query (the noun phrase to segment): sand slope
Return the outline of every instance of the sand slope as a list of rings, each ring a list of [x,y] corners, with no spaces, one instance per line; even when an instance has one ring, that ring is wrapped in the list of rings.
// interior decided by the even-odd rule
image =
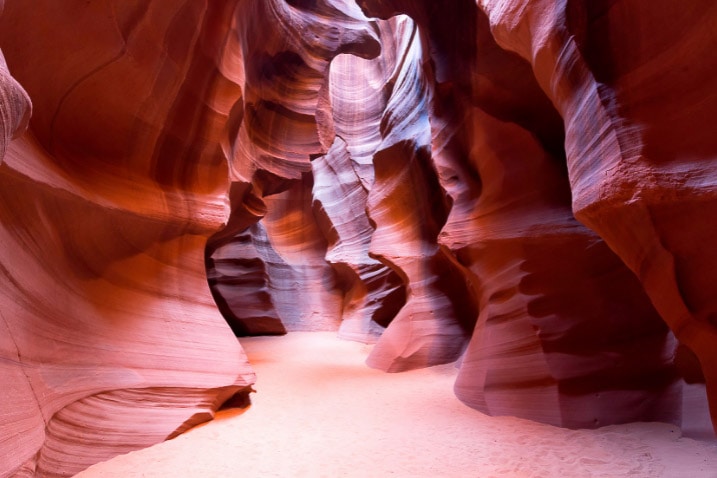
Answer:
[[[576,431],[561,429],[510,417],[487,417],[465,406],[451,392],[457,369],[451,365],[390,375],[365,367],[364,359],[372,347],[335,338],[335,334],[311,332],[241,340],[258,374],[257,393],[252,395],[252,406],[246,411],[221,411],[216,419],[173,440],[96,465],[76,476],[84,478],[95,477],[454,477],[717,477],[717,441],[698,441],[683,437],[679,428],[667,424],[643,423]]]

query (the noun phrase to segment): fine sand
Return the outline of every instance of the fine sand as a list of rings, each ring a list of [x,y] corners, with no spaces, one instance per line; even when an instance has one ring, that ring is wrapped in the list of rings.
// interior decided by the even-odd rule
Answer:
[[[657,423],[640,423],[576,431],[557,428],[511,417],[488,417],[461,404],[451,392],[456,372],[453,364],[397,374],[388,374],[367,368],[363,363],[371,346],[337,339],[332,332],[294,333],[281,337],[261,337],[241,340],[258,375],[251,406],[245,411],[229,410],[218,413],[216,419],[172,440],[95,465],[76,477],[450,477],[717,477],[717,440],[685,438],[678,427]]]

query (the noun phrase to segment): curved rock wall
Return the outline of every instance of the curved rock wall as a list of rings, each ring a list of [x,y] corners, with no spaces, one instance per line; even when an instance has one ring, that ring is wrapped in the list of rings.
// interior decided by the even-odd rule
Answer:
[[[5,155],[8,144],[11,140],[17,138],[24,132],[27,127],[31,113],[31,103],[30,99],[25,91],[12,76],[8,70],[4,56],[0,50],[0,124],[2,128],[2,133],[0,136],[0,163]],[[0,11],[3,5],[0,2]]]
[[[439,325],[433,331],[413,315],[410,300],[387,329],[369,360],[370,365],[391,370],[406,359],[404,351],[432,347],[445,351],[440,341],[457,347],[444,357],[434,354],[411,365],[439,363],[457,357],[462,350],[461,329],[473,335],[462,359],[455,392],[464,402],[487,413],[515,415],[567,427],[588,427],[639,419],[679,421],[680,390],[671,362],[675,344],[635,278],[597,235],[576,221],[571,212],[571,192],[562,149],[563,133],[559,115],[535,81],[529,63],[497,46],[492,37],[486,16],[472,1],[455,2],[448,7],[429,2],[360,1],[368,15],[410,14],[418,23],[416,42],[425,48],[402,63],[405,73],[396,76],[394,103],[388,103],[381,130],[385,145],[402,145],[373,156],[377,179],[371,194],[382,199],[369,205],[377,226],[371,249],[389,263],[393,254],[401,258],[393,264],[410,278],[417,267],[428,281],[454,293],[445,303],[429,302],[425,309]],[[421,257],[431,257],[432,246],[443,255],[449,249],[456,259],[441,271],[419,266]],[[419,219],[404,218],[395,211],[401,206]],[[410,252],[413,237],[421,238],[415,253]],[[385,193],[381,188],[384,176],[392,186]],[[389,340],[406,348],[383,348]],[[402,330],[403,313],[413,318]],[[405,154],[423,157],[401,162]],[[421,206],[425,197],[433,210]],[[433,292],[427,295],[434,300],[442,295]],[[390,214],[383,226],[382,214]],[[413,232],[416,223],[423,232]],[[449,336],[452,325],[457,334]]]
[[[375,180],[368,199],[368,211],[375,228],[371,241],[370,252],[395,270],[402,278],[406,287],[406,303],[393,320],[368,358],[369,365],[389,371],[397,371],[455,361],[460,355],[470,334],[476,313],[469,287],[452,259],[435,241],[450,209],[448,199],[439,184],[438,177],[431,159],[431,131],[430,112],[434,86],[423,67],[429,60],[428,47],[415,22],[406,19],[396,33],[395,68],[387,72],[386,91],[388,99],[381,123],[382,140],[374,155]]]
[[[516,415],[567,427],[590,427],[633,420],[679,421],[680,384],[673,362],[677,344],[639,281],[613,250],[612,238],[588,221],[580,205],[595,180],[580,181],[580,170],[603,174],[607,166],[574,157],[579,144],[598,145],[589,134],[602,134],[601,122],[571,124],[573,111],[592,119],[599,118],[600,108],[615,107],[614,103],[600,103],[574,79],[582,79],[576,59],[568,56],[572,44],[595,64],[610,61],[607,45],[621,37],[597,39],[598,34],[607,35],[606,12],[632,7],[589,6],[576,2],[539,7],[520,3],[458,1],[450,5],[396,0],[365,0],[357,2],[367,17],[374,17],[382,54],[373,59],[340,55],[332,62],[328,80],[328,95],[317,101],[315,118],[326,148],[332,133],[336,138],[328,152],[313,153],[314,199],[320,208],[287,214],[286,200],[269,200],[267,204],[283,205],[281,214],[269,214],[273,222],[288,215],[305,226],[268,232],[269,253],[290,258],[292,247],[283,246],[286,236],[306,236],[306,227],[316,221],[327,245],[325,259],[335,267],[319,287],[312,278],[295,276],[298,289],[308,293],[327,286],[343,299],[341,334],[362,340],[381,333],[368,364],[391,372],[463,359],[455,391],[464,402],[487,413]],[[390,305],[378,328],[365,308],[367,282],[359,272],[368,259],[400,279],[405,290],[398,301],[379,302]],[[313,251],[283,262],[299,264],[312,255],[317,268],[325,246],[315,237],[301,241]],[[268,287],[273,303],[281,300],[282,288]],[[308,299],[309,309],[320,316],[322,307]],[[324,289],[321,304],[334,303]],[[290,327],[311,328],[309,323],[294,322]],[[280,280],[268,273],[264,283]],[[366,208],[368,228],[359,209]],[[346,333],[354,326],[361,333]]]
[[[490,18],[492,32],[501,46],[514,51],[530,62],[536,78],[564,119],[566,131],[565,146],[572,193],[572,206],[577,218],[598,233],[637,276],[652,302],[680,342],[699,359],[710,399],[713,422],[717,426],[717,391],[715,299],[709,291],[714,280],[716,254],[706,245],[714,242],[714,153],[717,141],[705,126],[714,120],[716,98],[710,80],[717,70],[717,63],[709,52],[713,44],[711,24],[717,16],[716,6],[710,1],[697,1],[684,8],[662,0],[645,5],[638,1],[598,2],[577,1],[499,2],[487,0],[478,2]]]
[[[714,299],[709,292],[717,262],[713,253],[713,136],[708,129],[717,101],[710,81],[717,67],[709,51],[717,8],[706,0],[679,7],[662,0],[646,6],[637,1],[458,0],[451,2],[392,0],[238,0],[227,2],[154,0],[137,6],[118,1],[11,2],[0,17],[0,46],[8,63],[0,62],[0,302],[0,365],[7,383],[0,413],[0,476],[68,476],[97,461],[165,439],[205,419],[233,395],[246,396],[254,377],[234,336],[335,328],[342,337],[376,343],[367,363],[389,372],[461,360],[455,394],[468,405],[490,414],[509,414],[567,427],[592,427],[633,420],[679,421],[680,383],[673,361],[688,364],[690,379],[704,379],[717,417]]]
[[[323,258],[333,267],[339,290],[343,295],[342,308],[339,315],[342,319],[338,336],[347,339],[368,342],[375,340],[405,302],[405,289],[399,276],[389,268],[369,255],[372,229],[365,211],[368,195],[359,175],[360,167],[353,161],[346,143],[338,136],[328,154],[312,161],[312,170],[314,178],[313,196],[319,209],[325,216],[323,235],[331,240]]]
[[[0,476],[71,476],[95,462],[167,439],[196,424],[211,418],[215,410],[233,395],[246,395],[255,378],[242,350],[213,303],[205,278],[204,249],[206,239],[227,219],[228,166],[221,144],[226,141],[226,123],[241,95],[222,37],[232,32],[234,1],[217,4],[194,0],[181,2],[158,1],[133,6],[125,2],[7,2],[0,21],[0,42],[12,74],[32,98],[33,112],[28,131],[8,145],[0,171],[0,299],[2,303],[0,352],[3,381],[0,411]],[[3,69],[3,143],[25,120],[30,104]]]
[[[258,333],[279,334],[289,330],[324,330],[337,328],[341,320],[345,287],[325,259],[328,243],[321,226],[325,213],[315,206],[312,194],[313,180],[311,159],[326,154],[333,143],[335,135],[329,85],[330,63],[335,57],[349,54],[368,59],[379,55],[380,45],[376,30],[352,1],[290,2],[274,0],[244,2],[240,7],[238,34],[242,41],[238,55],[244,72],[244,115],[230,148],[233,187],[241,191],[232,202],[232,217],[227,226],[209,241],[207,260],[211,286],[225,315],[239,334]],[[256,283],[261,291],[245,304],[237,298],[249,295]],[[240,249],[240,263],[231,264],[235,252],[228,249]]]

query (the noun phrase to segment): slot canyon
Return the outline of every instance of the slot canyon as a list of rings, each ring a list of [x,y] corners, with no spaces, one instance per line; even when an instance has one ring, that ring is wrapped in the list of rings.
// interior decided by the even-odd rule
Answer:
[[[241,343],[268,357],[270,336],[315,333],[366,348],[365,369],[380,372],[387,385],[413,373],[451,368],[451,393],[470,414],[515,418],[572,433],[643,422],[668,424],[676,429],[693,420],[686,394],[703,408],[702,429],[717,429],[717,164],[717,92],[717,3],[626,0],[347,0],[0,0],[0,377],[0,477],[70,477],[111,458],[173,439],[214,418],[219,409],[246,408],[261,392],[261,377]],[[700,443],[714,453],[708,466],[717,466],[714,436]],[[467,469],[463,476],[494,476]]]

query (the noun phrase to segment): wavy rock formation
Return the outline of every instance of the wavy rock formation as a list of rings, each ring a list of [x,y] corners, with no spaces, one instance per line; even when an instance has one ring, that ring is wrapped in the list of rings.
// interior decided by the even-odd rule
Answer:
[[[310,100],[305,125],[274,122],[262,134],[308,133],[303,142],[292,144],[291,152],[313,143],[311,181],[305,164],[285,154],[254,176],[252,190],[265,199],[257,218],[267,215],[266,238],[255,239],[268,247],[256,264],[267,295],[276,334],[283,328],[277,306],[289,289],[276,285],[288,276],[307,295],[318,293],[322,300],[301,299],[298,309],[315,311],[319,328],[332,327],[324,312],[343,297],[341,334],[355,339],[382,333],[368,364],[391,372],[455,360],[466,350],[455,391],[465,402],[488,413],[517,415],[568,427],[587,427],[639,419],[678,421],[679,384],[672,364],[675,342],[636,279],[600,237],[576,220],[575,165],[571,158],[573,143],[588,137],[580,130],[565,133],[559,99],[572,109],[583,104],[583,90],[560,87],[561,98],[553,96],[554,81],[540,76],[534,58],[528,54],[518,23],[542,25],[531,17],[539,11],[503,3],[460,1],[445,7],[432,2],[366,0],[357,2],[368,16],[382,19],[374,22],[382,53],[376,58],[340,55],[315,78],[299,68],[284,71],[281,77]],[[386,316],[377,320],[388,329],[375,327],[367,292],[370,280],[360,272],[368,265],[397,275],[405,288],[405,299],[380,302]],[[593,55],[602,50],[584,30],[588,18],[605,13],[571,2],[567,26]],[[334,275],[296,273],[296,263],[305,271],[322,269],[321,252],[327,247],[325,259],[334,266]],[[314,214],[309,209],[308,191],[296,185],[313,181]],[[557,14],[543,32],[559,31],[563,15]],[[256,157],[256,146],[270,143],[245,139],[238,144],[255,149],[247,157]],[[312,329],[312,320],[293,320],[292,327]],[[311,4],[310,13],[327,12],[325,4]],[[400,291],[394,279],[388,290]],[[245,242],[252,236],[235,234]]]
[[[322,0],[310,2],[272,0],[263,2],[253,1],[240,3],[237,19],[238,35],[242,41],[238,60],[243,63],[244,118],[232,147],[233,164],[236,180],[254,184],[256,195],[260,197],[280,192],[288,188],[287,181],[301,179],[301,174],[310,170],[309,156],[326,153],[333,142],[334,133],[329,109],[327,80],[330,62],[338,54],[347,53],[369,58],[378,55],[380,48],[376,34],[359,9],[348,0]]]
[[[398,106],[389,104],[382,132],[386,143],[404,144],[416,141],[423,144],[424,171],[438,171],[438,181],[431,186],[433,211],[422,211],[421,227],[438,220],[434,229],[425,229],[421,251],[435,245],[440,231],[440,243],[448,247],[462,266],[428,274],[431,279],[439,278],[444,287],[448,281],[470,281],[471,289],[461,291],[469,305],[480,307],[480,315],[462,362],[455,392],[464,402],[487,413],[515,415],[567,427],[590,427],[633,420],[679,421],[679,387],[671,362],[674,346],[665,327],[632,274],[594,233],[575,221],[570,208],[570,185],[562,163],[562,131],[559,117],[534,80],[528,63],[498,47],[489,32],[487,19],[472,1],[454,2],[450,7],[418,2],[360,1],[368,15],[384,16],[404,13],[416,18],[433,61],[403,62],[411,81],[396,80]],[[403,188],[420,191],[412,201],[420,209],[420,198],[428,195],[407,178],[421,169],[417,164],[403,165],[399,159],[406,147],[390,151],[391,176],[401,177],[397,187],[385,194],[385,204],[407,201],[410,196]],[[429,331],[415,328],[401,330],[396,327],[400,314],[383,336],[395,330],[405,341],[420,343],[432,335]],[[412,229],[409,220],[392,220],[393,240]],[[374,158],[378,189],[384,159],[380,151]],[[431,305],[426,310],[448,319],[447,307]],[[381,224],[378,219],[372,250],[381,238]],[[388,355],[395,360],[404,359],[399,352]],[[399,268],[408,271],[415,259]],[[477,300],[471,300],[469,291],[476,290]],[[462,342],[453,337],[446,341],[457,345]],[[439,197],[442,190],[451,200]]]
[[[267,196],[263,199],[267,205],[267,214],[262,220],[272,247],[277,251],[280,261],[269,263],[273,289],[273,298],[277,311],[289,330],[334,330],[338,328],[341,318],[341,310],[342,298],[337,287],[334,272],[325,259],[327,243],[315,218],[312,193],[313,179],[310,173],[306,173],[287,190],[275,195]]]
[[[713,416],[717,421],[717,302],[710,290],[717,270],[713,155],[717,145],[708,127],[717,109],[712,82],[717,64],[710,50],[717,7],[705,0],[677,6],[667,1],[498,0],[288,0],[103,2],[11,0],[0,18],[0,115],[0,368],[5,378],[0,410],[0,476],[70,476],[94,462],[166,439],[211,416],[226,400],[247,398],[254,376],[234,335],[280,334],[290,330],[337,330],[342,337],[376,343],[367,363],[390,372],[460,360],[456,394],[468,405],[490,414],[508,414],[568,427],[592,427],[633,420],[679,421],[680,383],[676,367],[691,381],[706,380]]]
[[[380,134],[396,121],[409,125],[414,115],[403,121],[398,118],[429,90],[414,88],[421,62],[426,60],[414,22],[407,19],[377,23],[361,49],[352,44],[333,51],[297,49],[296,43],[288,42],[280,54],[268,43],[271,53],[244,52],[244,57],[272,59],[263,65],[247,64],[247,69],[262,68],[262,74],[247,75],[245,91],[257,91],[264,97],[255,104],[286,103],[269,108],[277,118],[261,122],[245,121],[239,131],[235,150],[238,178],[252,178],[251,192],[264,203],[255,208],[268,235],[267,250],[244,260],[231,274],[210,275],[220,305],[237,302],[225,312],[229,319],[247,324],[242,329],[278,333],[284,330],[332,328],[331,317],[345,319],[340,334],[368,341],[382,330],[371,324],[387,325],[406,300],[391,329],[383,335],[371,362],[375,367],[396,370],[456,360],[467,342],[476,313],[462,275],[454,275],[455,261],[434,243],[442,219],[447,213],[437,178],[424,153],[430,138],[430,125],[424,121],[416,130],[424,139],[406,143],[398,170],[416,163],[416,177],[405,183],[401,177],[375,178],[374,165],[382,154],[391,163],[396,145]],[[244,244],[252,242],[247,233],[252,223],[237,220],[210,242],[209,270],[219,257],[225,264],[232,260],[219,243]],[[421,189],[426,193],[417,204],[394,202],[389,196],[401,194],[396,187]],[[262,306],[242,306],[243,289],[257,282],[270,293],[252,299]],[[337,15],[329,4],[313,4],[301,11],[311,15]],[[395,217],[403,214],[412,224],[412,231],[389,232]],[[313,193],[319,209],[310,210],[311,194],[299,185],[318,180]],[[406,330],[415,327],[422,329],[417,342],[406,343]],[[330,194],[345,194],[354,191],[354,198],[337,205],[338,198],[330,199]],[[365,19],[356,6],[350,7],[342,5],[353,19]],[[314,66],[300,55],[328,55]],[[244,200],[232,216],[247,218]],[[328,70],[330,55],[349,52],[354,56],[340,55]],[[446,316],[434,317],[434,309],[454,310]],[[284,141],[260,135],[290,134]],[[312,176],[307,168],[309,156],[314,156]],[[381,57],[371,60],[378,52],[378,38],[382,44]],[[255,48],[266,51],[268,42],[260,42]],[[326,261],[334,265],[333,275],[326,270]],[[282,257],[283,266],[268,257]],[[376,224],[377,233],[373,233],[369,220]],[[276,12],[262,10],[260,17]],[[436,223],[425,220],[437,214]],[[368,206],[370,219],[362,211]],[[266,273],[272,266],[277,274]],[[325,181],[333,182],[333,192]]]
[[[231,214],[227,224],[209,239],[205,253],[209,286],[220,310],[237,336],[286,334],[286,330],[273,303],[269,271],[271,264],[284,264],[269,242],[264,225],[258,221],[266,214],[266,206],[260,197],[255,195],[251,184],[237,181],[232,183],[230,191]]]
[[[654,305],[680,342],[698,357],[706,382],[713,422],[717,428],[717,329],[714,319],[717,303],[710,291],[715,279],[717,253],[707,246],[715,241],[715,192],[713,157],[717,141],[705,126],[714,120],[717,101],[710,79],[717,73],[717,63],[710,51],[713,45],[711,24],[717,16],[717,7],[710,1],[694,2],[684,9],[665,1],[653,2],[648,6],[632,0],[592,3],[585,1],[549,2],[500,2],[484,0],[478,2],[490,18],[492,33],[503,48],[514,51],[531,63],[535,77],[563,117],[566,130],[566,151],[572,194],[572,206],[577,218],[597,232],[637,276]]]
[[[329,88],[333,122],[337,138],[328,153],[312,161],[312,171],[315,182],[313,194],[319,208],[318,217],[323,217],[323,230],[329,246],[325,259],[331,264],[338,276],[344,299],[339,337],[366,342],[375,342],[406,301],[403,279],[394,270],[370,255],[370,248],[373,230],[367,211],[369,193],[374,183],[373,157],[381,142],[381,121],[389,98],[387,92],[396,61],[395,37],[406,23],[405,19],[376,22],[381,46],[381,55],[371,60],[353,55],[339,55],[332,63],[329,81]]]
[[[453,260],[434,242],[449,210],[447,199],[439,184],[431,159],[431,127],[428,119],[432,85],[423,74],[423,65],[428,59],[417,25],[405,17],[394,33],[394,45],[386,45],[393,50],[394,66],[385,72],[385,88],[388,99],[381,123],[381,142],[373,158],[375,179],[368,198],[369,215],[375,227],[370,246],[370,253],[392,267],[402,278],[406,287],[406,303],[383,334],[368,359],[368,365],[389,371],[397,371],[449,362],[457,359],[462,352],[475,319],[476,313],[470,290]]]
[[[11,140],[17,138],[26,130],[31,113],[31,103],[30,99],[25,91],[12,76],[8,70],[4,57],[0,50],[0,126],[2,129],[0,136],[0,163],[5,155],[8,144]],[[0,3],[0,12],[2,9],[2,3]]]
[[[312,194],[311,158],[326,154],[335,137],[329,93],[329,68],[331,60],[339,55],[350,54],[363,58],[375,57],[381,51],[376,32],[356,5],[348,1],[288,2],[273,0],[245,2],[240,5],[237,28],[241,42],[236,58],[243,66],[244,115],[230,146],[234,188],[241,191],[232,202],[232,216],[227,226],[210,240],[207,256],[213,291],[230,323],[243,323],[240,333],[282,333],[286,330],[335,329],[340,324],[343,295],[334,278],[334,270],[326,262],[327,242],[315,217]],[[236,253],[226,248],[245,248],[239,253],[242,263],[226,269]],[[258,284],[262,292],[244,304],[242,299]],[[212,272],[216,268],[224,267],[222,272]]]
[[[324,259],[333,266],[343,297],[339,337],[365,342],[374,342],[405,302],[405,290],[399,276],[386,266],[369,255],[370,240],[373,231],[365,212],[368,194],[361,181],[344,141],[338,137],[328,154],[312,161],[314,181],[313,196],[325,216],[324,235],[331,239]]]
[[[132,6],[123,2],[8,2],[1,19],[0,40],[10,70],[32,99],[34,108],[28,133],[9,144],[0,172],[0,292],[2,307],[0,350],[3,384],[0,412],[0,476],[71,476],[95,462],[167,439],[198,423],[210,419],[216,409],[234,395],[246,395],[255,378],[238,343],[214,306],[206,281],[203,261],[205,241],[227,218],[228,167],[221,147],[233,105],[241,99],[241,89],[234,81],[221,37],[231,32],[233,3],[213,4],[193,0],[179,3],[164,1]],[[25,120],[21,105],[28,102],[3,73],[2,103],[4,139]]]
[[[514,415],[569,428],[592,427],[637,420],[679,421],[680,395],[671,361],[674,346],[665,327],[633,275],[594,233],[577,222],[570,213],[566,180],[556,161],[541,148],[530,134],[513,123],[505,123],[476,109],[473,113],[473,137],[484,139],[474,143],[470,161],[482,178],[482,193],[466,216],[458,215],[445,226],[442,239],[479,279],[481,312],[470,344],[462,361],[455,389],[458,397],[471,406],[492,415]],[[511,137],[509,145],[502,138]]]

